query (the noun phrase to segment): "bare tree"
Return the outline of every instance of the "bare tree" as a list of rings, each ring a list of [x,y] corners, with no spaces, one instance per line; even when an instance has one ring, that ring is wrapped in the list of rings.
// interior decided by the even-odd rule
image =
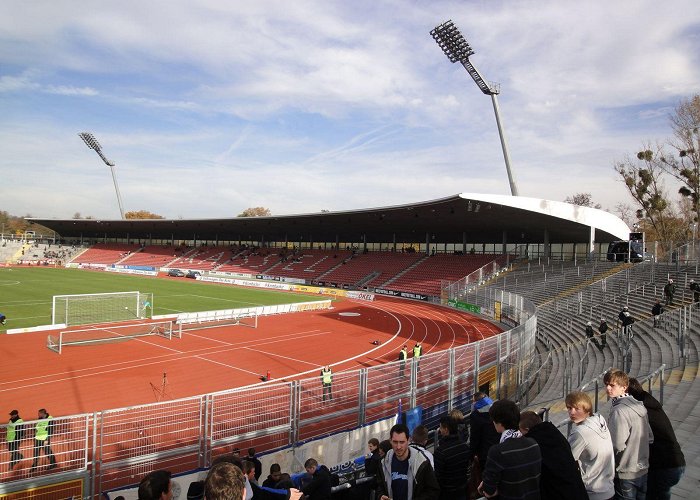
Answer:
[[[650,145],[643,150],[636,154],[636,161],[629,157],[615,165],[615,169],[622,179],[628,191],[639,207],[636,212],[637,219],[641,221],[647,221],[661,241],[671,241],[671,235],[669,229],[669,219],[675,218],[663,188],[662,177],[664,171],[660,164],[660,158],[662,154],[661,148],[657,146],[653,152]]]
[[[140,210],[138,211],[130,211],[125,213],[125,219],[164,219],[164,217],[160,215],[150,212],[146,210]]]
[[[594,203],[592,199],[592,195],[589,193],[578,193],[567,197],[564,202],[580,206],[588,207],[592,208],[601,209],[603,205]]]
[[[670,118],[671,125],[674,136],[668,144],[675,154],[660,157],[662,167],[668,173],[682,183],[679,194],[690,201],[693,215],[689,222],[700,222],[700,95],[695,95],[694,97],[681,101]]]

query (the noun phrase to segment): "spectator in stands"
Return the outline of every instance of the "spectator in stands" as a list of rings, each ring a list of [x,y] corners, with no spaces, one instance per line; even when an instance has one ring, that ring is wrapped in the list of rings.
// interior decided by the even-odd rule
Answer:
[[[311,481],[301,488],[302,493],[310,500],[331,500],[331,475],[328,469],[323,465],[319,465],[316,459],[308,458],[304,465],[306,471],[311,477]]]
[[[50,445],[52,435],[53,435],[54,426],[53,417],[43,408],[38,411],[38,419],[35,426],[34,457],[32,467],[33,470],[37,467],[40,454],[41,454],[42,450],[49,460],[49,470],[53,469],[57,467],[56,460]]]
[[[392,445],[390,440],[384,440],[379,443],[379,454],[382,459],[385,457],[388,452],[392,449]]]
[[[425,456],[410,449],[409,444],[409,431],[407,426],[403,424],[395,424],[390,431],[392,449],[387,452],[381,464],[379,478],[379,490],[381,494],[380,500],[437,500],[439,496],[439,487],[433,469]]]
[[[601,346],[595,338],[594,336],[594,332],[591,321],[587,321],[585,331],[586,338],[590,340],[599,350],[601,350]]]
[[[414,428],[411,437],[411,442],[409,446],[417,452],[423,454],[429,461],[432,467],[434,468],[434,456],[426,447],[428,442],[429,434],[427,427],[424,425],[419,425]]]
[[[625,372],[617,369],[611,369],[603,375],[606,391],[612,402],[609,417],[609,427],[615,454],[616,473],[615,480],[615,492],[617,497],[625,499],[644,498],[647,488],[647,476],[649,464],[649,445],[653,440],[653,435],[648,421],[646,409],[641,402],[628,395],[629,378]]]
[[[624,330],[624,333],[630,336],[632,335],[632,325],[635,321],[631,315],[629,311],[628,306],[624,306],[620,312],[618,316],[621,325]]]
[[[607,338],[606,333],[608,330],[608,325],[605,319],[601,317],[600,322],[598,329],[600,335],[601,343],[601,347],[600,349],[602,353],[603,349],[607,346]]]
[[[198,480],[190,483],[187,492],[187,500],[204,500],[204,480]]]
[[[676,289],[676,285],[674,284],[673,279],[669,278],[667,283],[664,286],[663,291],[665,299],[665,306],[673,306],[673,300],[675,293]]]
[[[659,325],[660,319],[660,315],[664,312],[664,308],[662,305],[660,300],[657,300],[653,307],[652,306],[651,312],[653,316],[653,325],[655,328]]]
[[[543,422],[537,413],[531,411],[521,412],[519,426],[520,433],[535,440],[539,444],[542,460],[540,483],[540,500],[557,500],[561,499],[574,500],[588,500],[588,495],[581,476],[577,462],[573,458],[571,448],[566,438],[551,422]]]
[[[322,399],[325,403],[326,399],[327,394],[330,401],[333,399],[332,394],[332,382],[333,374],[330,366],[326,365],[326,366],[322,368],[320,375],[323,390],[323,394]]]
[[[647,392],[635,378],[631,378],[629,382],[628,393],[637,400],[642,402],[647,411],[648,419],[653,435],[653,441],[650,445],[649,456],[649,468],[647,484],[647,498],[651,500],[659,499],[670,500],[671,496],[670,491],[673,486],[679,482],[684,472],[686,463],[683,453],[675,435],[673,427],[660,402]]]
[[[212,466],[209,471],[204,483],[205,493],[206,500],[246,500],[246,482],[242,470],[231,462],[222,461]]]
[[[541,470],[541,454],[537,442],[527,437],[522,437],[518,429],[520,417],[519,409],[514,402],[507,400],[500,400],[493,403],[489,411],[495,429],[501,434],[500,443],[492,446],[488,452],[487,460],[483,470],[483,479],[478,489],[480,493],[489,498],[499,495],[502,498],[539,498],[539,481]]]
[[[252,495],[251,500],[286,500],[290,495],[290,490],[278,487],[274,488],[263,487],[258,484],[255,478],[255,464],[246,459],[242,461],[243,467],[243,472],[246,477],[247,482],[250,486],[252,490]],[[299,498],[302,493],[295,489],[291,493],[291,498]]]
[[[468,432],[467,425],[464,418],[462,411],[457,408],[453,408],[447,413],[455,422],[457,426],[459,438],[464,442],[468,442]]]
[[[275,487],[280,480],[281,472],[281,466],[277,463],[273,463],[270,467],[270,473],[266,479],[264,480],[262,485],[266,487]]]
[[[171,500],[173,497],[171,472],[166,470],[156,470],[146,475],[140,482],[138,489],[138,500]]]
[[[689,288],[693,294],[693,300],[695,303],[700,302],[700,284],[696,283],[692,278],[689,283]]]
[[[480,391],[474,394],[474,401],[470,418],[470,458],[475,459],[478,463],[477,467],[483,469],[489,449],[500,441],[500,434],[496,430],[489,414],[489,411],[493,403],[486,393]]]
[[[376,478],[377,474],[382,458],[380,454],[379,444],[379,440],[376,438],[371,438],[368,442],[369,455],[365,458],[365,471],[367,477],[372,477]],[[377,485],[373,484],[372,486],[373,488]]]
[[[24,430],[23,421],[19,415],[18,410],[12,410],[9,414],[10,418],[6,428],[6,441],[10,455],[10,470],[14,468],[14,466],[24,458],[20,451],[20,445],[23,438]]]
[[[258,481],[262,473],[262,464],[256,456],[256,452],[255,448],[248,448],[248,455],[245,459],[251,462],[255,465],[255,480]]]
[[[574,424],[568,437],[573,458],[578,461],[583,481],[590,500],[605,500],[612,499],[615,494],[614,482],[615,468],[614,454],[611,437],[604,417],[599,414],[592,412],[592,401],[586,393],[580,392],[572,392],[566,396],[565,403],[570,420]]]
[[[439,444],[435,450],[435,474],[440,487],[440,500],[467,500],[467,486],[469,467],[469,446],[459,437],[456,420],[446,414],[440,420],[439,432],[441,436]]]
[[[399,373],[402,378],[405,374],[405,368],[407,357],[407,345],[404,344],[404,345],[400,351],[399,356],[398,358],[400,362],[399,367]]]

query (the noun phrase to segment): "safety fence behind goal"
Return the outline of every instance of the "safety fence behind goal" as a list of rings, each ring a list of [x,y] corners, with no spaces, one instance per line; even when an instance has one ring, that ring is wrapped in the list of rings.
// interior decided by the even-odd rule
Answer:
[[[159,336],[169,339],[182,337],[180,327],[173,328],[173,321],[158,321],[160,322],[139,323],[124,325],[101,326],[97,325],[90,328],[60,331],[58,336],[51,335],[47,336],[47,348],[61,354],[63,346],[68,346],[112,342],[118,342],[145,336]]]

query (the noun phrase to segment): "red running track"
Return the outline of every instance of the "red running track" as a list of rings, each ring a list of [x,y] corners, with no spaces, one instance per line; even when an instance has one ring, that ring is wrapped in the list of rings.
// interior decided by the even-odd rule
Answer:
[[[175,399],[259,383],[259,377],[269,371],[274,379],[289,379],[317,376],[322,365],[331,364],[335,373],[395,361],[404,342],[411,348],[416,341],[422,342],[424,355],[486,338],[503,331],[491,322],[467,313],[424,303],[379,297],[373,303],[343,299],[334,302],[331,310],[297,313],[259,318],[258,329],[243,327],[210,328],[186,332],[179,341],[149,337],[114,343],[66,347],[61,355],[46,349],[47,332],[0,336],[0,351],[3,361],[0,367],[0,409],[18,409],[25,419],[34,417],[38,408],[46,407],[53,416],[76,414],[156,402],[153,386],[159,387],[166,372],[168,399]]]

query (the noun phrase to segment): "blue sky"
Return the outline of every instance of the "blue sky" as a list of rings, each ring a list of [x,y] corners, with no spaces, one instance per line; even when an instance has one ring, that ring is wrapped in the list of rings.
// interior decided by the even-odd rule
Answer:
[[[450,64],[428,32],[437,25],[451,18],[477,52],[470,58],[486,79],[501,83],[499,101],[515,177],[521,195],[559,200],[578,192],[588,192],[607,209],[629,199],[611,166],[649,141],[661,141],[669,136],[668,115],[679,100],[700,93],[700,12],[695,1],[543,2],[451,1],[197,1],[2,1],[0,9],[0,209],[18,215],[65,218],[77,213],[102,218],[119,218],[110,172],[76,134],[92,131],[115,166],[125,210],[147,210],[172,218],[233,217],[249,206],[265,206],[275,214],[344,210],[424,201],[463,192],[510,194],[490,97],[482,94],[460,64]]]

